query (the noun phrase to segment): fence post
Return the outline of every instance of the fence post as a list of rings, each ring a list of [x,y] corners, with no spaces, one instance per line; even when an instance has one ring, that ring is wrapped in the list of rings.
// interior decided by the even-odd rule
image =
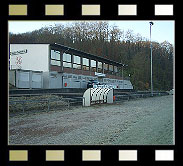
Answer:
[[[23,111],[24,114],[24,108],[25,110],[24,105],[24,101],[22,101],[22,105]]]
[[[70,103],[68,99],[67,103],[68,101],[68,110],[70,107]]]
[[[49,99],[48,100],[48,112],[50,110]]]

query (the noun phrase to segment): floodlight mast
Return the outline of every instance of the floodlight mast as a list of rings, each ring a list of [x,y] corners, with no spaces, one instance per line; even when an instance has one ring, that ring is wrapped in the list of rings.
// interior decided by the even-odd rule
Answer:
[[[150,50],[151,54],[151,96],[153,96],[153,72],[152,59],[152,47],[151,34],[151,28],[153,24],[154,26],[154,23],[153,22],[149,22],[150,24],[150,48],[151,52]]]

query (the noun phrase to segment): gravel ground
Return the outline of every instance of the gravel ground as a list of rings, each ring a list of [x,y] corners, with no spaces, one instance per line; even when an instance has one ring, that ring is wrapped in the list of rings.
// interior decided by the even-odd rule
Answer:
[[[110,105],[96,105],[89,107],[83,107],[79,106],[68,109],[46,112],[39,112],[30,114],[26,114],[21,115],[19,114],[9,117],[9,144],[42,145],[52,144],[63,145],[166,145],[170,145],[174,144],[174,139],[173,132],[174,128],[173,103],[173,96],[171,95],[166,96],[143,98],[123,102]]]

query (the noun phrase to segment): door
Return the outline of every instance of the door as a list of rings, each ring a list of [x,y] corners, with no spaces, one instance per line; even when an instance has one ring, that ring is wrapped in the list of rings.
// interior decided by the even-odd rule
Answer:
[[[33,73],[32,71],[32,88],[42,88],[42,73]]]

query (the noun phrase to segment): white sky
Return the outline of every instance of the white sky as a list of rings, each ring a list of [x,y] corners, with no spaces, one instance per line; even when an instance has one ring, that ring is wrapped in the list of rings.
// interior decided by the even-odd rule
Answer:
[[[149,39],[150,33],[150,27],[149,22],[152,21],[154,22],[154,25],[152,27],[152,41],[156,41],[160,43],[166,40],[167,41],[174,45],[175,33],[175,22],[170,20],[163,21],[157,20],[153,20],[135,21],[126,21],[121,20],[117,21],[108,21],[110,25],[114,25],[118,26],[121,30],[127,31],[128,29],[133,30],[133,31],[136,35],[138,32],[141,36],[146,38]],[[34,30],[40,29],[40,28],[45,26],[59,24],[59,23],[63,24],[71,22],[74,22],[72,21],[9,21],[9,32],[16,33],[21,33],[30,32]]]

